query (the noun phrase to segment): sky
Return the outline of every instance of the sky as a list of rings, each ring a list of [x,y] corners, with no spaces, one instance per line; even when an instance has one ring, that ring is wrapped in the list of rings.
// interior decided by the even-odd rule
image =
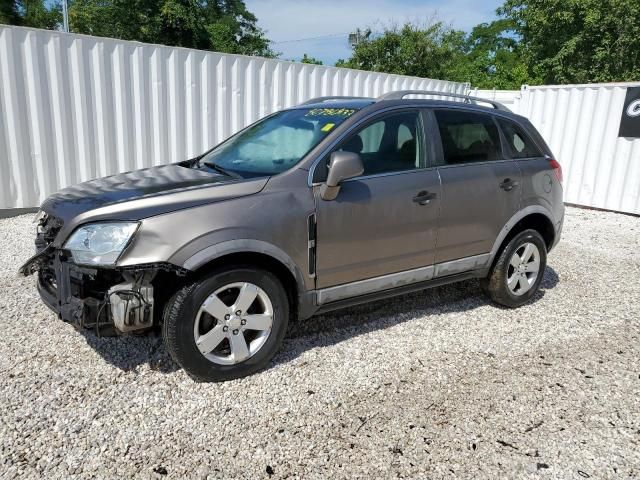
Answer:
[[[339,58],[347,59],[350,55],[351,49],[348,43],[348,34],[358,28],[370,27],[373,31],[380,31],[384,25],[409,21],[426,22],[435,17],[454,28],[469,31],[477,24],[490,21],[496,17],[495,10],[504,2],[501,0],[244,0],[247,7],[258,19],[258,26],[266,31],[267,37],[274,42],[271,48],[282,53],[281,58],[286,59],[298,60],[306,53],[332,66]]]

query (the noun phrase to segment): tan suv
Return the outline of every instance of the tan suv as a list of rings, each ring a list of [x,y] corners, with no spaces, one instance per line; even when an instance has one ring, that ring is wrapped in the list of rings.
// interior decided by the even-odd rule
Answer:
[[[476,277],[494,301],[512,308],[523,304],[533,297],[542,279],[548,251],[559,241],[563,218],[561,168],[531,122],[488,100],[436,92],[392,92],[379,98],[319,98],[269,116],[248,127],[201,156],[187,161],[120,174],[64,189],[45,200],[38,215],[37,254],[20,269],[26,275],[38,271],[38,288],[44,301],[62,320],[105,334],[124,334],[161,326],[167,351],[192,377],[203,380],[226,380],[253,373],[267,364],[280,346],[290,318],[305,319],[316,313],[464,279]],[[451,97],[452,101],[433,100],[434,96]]]

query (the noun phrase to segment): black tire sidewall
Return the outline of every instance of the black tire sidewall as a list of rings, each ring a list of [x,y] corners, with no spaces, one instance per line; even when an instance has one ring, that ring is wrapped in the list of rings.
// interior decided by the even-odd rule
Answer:
[[[214,273],[193,284],[185,293],[184,297],[179,299],[179,304],[172,307],[165,322],[174,322],[169,327],[175,329],[175,338],[169,341],[167,346],[174,359],[192,376],[201,380],[214,381],[233,379],[248,375],[266,366],[280,346],[287,328],[289,313],[289,307],[286,292],[275,276],[268,272],[251,268],[240,267]],[[273,307],[273,323],[270,335],[259,351],[245,361],[235,365],[222,365],[211,362],[197,348],[194,336],[194,326],[199,308],[209,295],[224,286],[235,282],[248,282],[257,285],[268,295]]]
[[[541,235],[536,230],[528,229],[518,234],[509,242],[502,255],[502,260],[499,264],[501,269],[500,294],[507,297],[514,306],[519,306],[529,301],[537,292],[542,281],[546,267],[547,255],[546,245]],[[522,295],[514,295],[508,287],[507,283],[509,263],[511,258],[516,251],[525,243],[533,243],[538,249],[540,256],[540,266],[536,280],[532,287]]]

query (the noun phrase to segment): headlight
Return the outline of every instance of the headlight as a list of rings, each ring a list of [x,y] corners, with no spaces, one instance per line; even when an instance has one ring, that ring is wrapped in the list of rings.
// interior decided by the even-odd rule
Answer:
[[[71,253],[75,262],[79,264],[90,265],[114,265],[123,250],[138,227],[138,222],[109,222],[107,223],[95,223],[79,227],[70,237],[65,243],[64,248],[68,249]]]

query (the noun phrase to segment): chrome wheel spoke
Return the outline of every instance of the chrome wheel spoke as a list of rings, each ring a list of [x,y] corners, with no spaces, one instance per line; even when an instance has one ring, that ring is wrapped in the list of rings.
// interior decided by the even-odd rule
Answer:
[[[248,358],[250,354],[248,345],[244,336],[242,332],[237,333],[230,336],[230,341],[231,353],[235,362],[240,362]]]
[[[512,257],[510,263],[511,266],[515,269],[517,269],[521,263],[522,261],[520,257],[516,251]]]
[[[534,245],[528,242],[525,246],[524,250],[520,258],[522,262],[527,263],[529,262],[534,252]]]
[[[534,258],[533,260],[525,265],[525,272],[530,273],[536,273],[539,271],[540,263],[538,259]]]
[[[530,286],[530,285],[526,276],[521,276],[519,279],[519,289],[518,293],[524,293],[529,290]]]
[[[255,314],[253,315],[248,315],[243,318],[246,320],[245,328],[253,330],[266,330],[271,328],[272,324],[272,316],[269,314]]]
[[[230,308],[225,305],[218,297],[216,294],[212,294],[206,299],[201,308],[205,311],[210,315],[218,320],[223,320],[226,314],[230,313]]]
[[[208,353],[212,351],[223,341],[226,336],[226,333],[223,329],[223,325],[216,325],[212,330],[201,336],[197,339],[196,344],[201,353]]]
[[[515,273],[509,278],[508,279],[508,284],[509,288],[513,291],[515,290],[518,284],[520,278],[518,274],[516,273]]]
[[[244,283],[240,289],[240,291],[233,308],[236,311],[246,312],[255,300],[258,294],[258,287],[252,284],[248,283]]]

